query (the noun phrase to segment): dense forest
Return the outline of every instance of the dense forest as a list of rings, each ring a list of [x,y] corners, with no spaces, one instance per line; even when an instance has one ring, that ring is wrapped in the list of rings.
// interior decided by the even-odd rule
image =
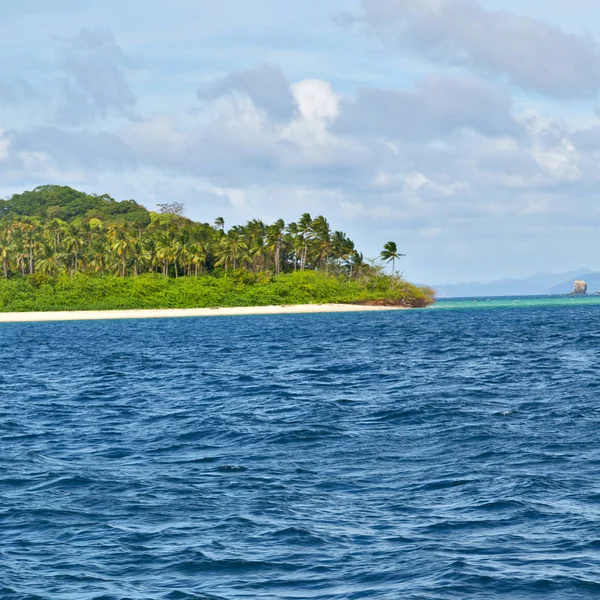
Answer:
[[[326,218],[305,213],[297,221],[286,224],[282,219],[268,225],[257,219],[227,228],[221,217],[212,224],[192,221],[183,215],[183,205],[176,202],[159,205],[160,212],[151,212],[131,199],[119,202],[107,195],[90,195],[64,186],[41,186],[0,202],[0,272],[5,280],[24,279],[31,290],[50,285],[55,293],[57,283],[73,287],[76,278],[134,278],[146,281],[157,278],[176,279],[223,278],[247,285],[272,282],[289,274],[305,273],[303,281],[316,277],[329,284],[335,279],[354,284],[354,293],[335,297],[348,301],[384,301],[383,288],[404,289],[402,298],[407,298],[407,284],[398,277],[384,275],[381,267],[368,264],[344,232],[332,230]],[[400,256],[394,242],[387,242],[380,257],[393,265]],[[4,310],[13,305],[10,294],[4,293]],[[313,301],[331,301],[325,292]],[[366,291],[369,286],[378,294],[359,294],[358,290]],[[393,300],[397,303],[411,303],[400,299],[396,292]],[[202,298],[187,301],[199,306]],[[424,290],[423,299],[432,295]],[[128,293],[123,286],[120,295]],[[310,293],[303,301],[311,301]],[[418,301],[425,305],[430,299]]]

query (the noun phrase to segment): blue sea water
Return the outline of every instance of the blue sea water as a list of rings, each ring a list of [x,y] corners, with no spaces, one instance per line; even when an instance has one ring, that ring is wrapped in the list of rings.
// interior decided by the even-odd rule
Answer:
[[[471,308],[463,302],[447,309],[359,314],[331,314],[0,325],[0,596],[1,600],[234,599],[461,599],[599,598],[600,586],[600,304],[532,303],[521,310]]]

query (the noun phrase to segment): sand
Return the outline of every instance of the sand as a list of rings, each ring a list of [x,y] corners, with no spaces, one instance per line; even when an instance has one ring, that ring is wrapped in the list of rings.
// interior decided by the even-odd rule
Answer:
[[[370,306],[338,304],[312,304],[308,305],[270,306],[219,308],[167,309],[129,310],[79,311],[35,312],[14,312],[0,313],[0,323],[15,322],[33,322],[56,321],[131,319],[187,317],[204,317],[227,316],[290,314],[330,313],[384,311],[405,310],[401,307]]]

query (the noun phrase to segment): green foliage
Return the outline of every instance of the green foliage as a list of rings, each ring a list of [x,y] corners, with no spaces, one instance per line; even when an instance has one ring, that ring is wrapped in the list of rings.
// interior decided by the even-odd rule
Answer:
[[[387,263],[392,262],[392,273],[395,273],[395,261],[398,260],[405,255],[398,252],[397,244],[393,241],[388,241],[384,246],[383,250],[380,254],[380,258]]]
[[[0,202],[0,311],[183,307],[238,306],[332,302],[357,302],[422,307],[432,301],[432,291],[413,286],[394,275],[394,261],[401,257],[394,242],[387,242],[380,257],[392,263],[392,276],[384,275],[381,267],[366,264],[352,241],[342,231],[332,231],[326,218],[304,213],[297,222],[286,224],[280,219],[269,225],[257,219],[226,229],[222,217],[213,225],[193,222],[182,215],[183,205],[177,202],[162,204],[160,213],[150,212],[132,200],[117,202],[109,196],[90,195],[64,186],[42,186]]]
[[[217,277],[210,275],[174,279],[148,274],[137,277],[97,276],[81,274],[71,277],[63,275],[52,277],[36,275],[4,280],[0,280],[0,311],[42,311],[183,308],[197,308],[328,303],[356,303],[421,307],[432,303],[432,294],[430,290],[419,288],[393,277],[376,276],[355,280],[310,271],[282,274],[283,275],[248,274]]]
[[[52,218],[57,217],[68,222],[87,215],[109,220],[149,223],[149,213],[144,207],[131,200],[118,202],[106,194],[101,196],[91,195],[78,191],[66,186],[45,185],[37,187],[33,190],[13,195],[10,199],[0,201],[0,216],[5,217],[27,216],[31,217]]]

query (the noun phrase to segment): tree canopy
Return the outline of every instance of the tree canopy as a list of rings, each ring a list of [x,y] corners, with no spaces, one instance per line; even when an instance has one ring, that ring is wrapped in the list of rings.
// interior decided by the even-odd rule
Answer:
[[[332,229],[325,216],[303,213],[297,221],[265,223],[259,219],[228,227],[220,216],[212,224],[192,221],[183,215],[184,205],[171,201],[159,205],[159,212],[149,211],[133,200],[118,202],[108,195],[91,195],[63,186],[41,186],[0,202],[0,310],[47,310],[249,305],[320,302],[365,302],[398,306],[426,306],[433,301],[433,290],[412,285],[394,274],[385,275],[380,267],[366,263],[352,240],[342,231]],[[400,258],[395,242],[387,242],[381,255],[384,262]]]
[[[97,218],[119,222],[149,222],[149,211],[133,200],[117,201],[107,194],[101,196],[88,194],[66,186],[45,185],[37,187],[33,190],[14,195],[9,199],[0,201],[0,217],[14,217],[23,216],[45,218],[59,218],[70,223],[73,219]]]
[[[256,273],[263,272],[279,273],[310,270],[354,276],[372,268],[365,264],[362,255],[344,232],[332,230],[327,219],[321,215],[314,217],[305,212],[297,222],[286,223],[281,219],[269,224],[257,219],[226,229],[223,219],[218,217],[213,225],[193,221],[183,216],[183,205],[178,202],[160,204],[160,212],[151,212],[133,200],[118,202],[108,195],[91,195],[63,186],[41,186],[0,202],[0,261],[4,278],[38,273],[49,275],[86,273],[115,274],[122,277],[147,273],[160,273],[165,277],[197,276],[202,273],[240,269]]]

